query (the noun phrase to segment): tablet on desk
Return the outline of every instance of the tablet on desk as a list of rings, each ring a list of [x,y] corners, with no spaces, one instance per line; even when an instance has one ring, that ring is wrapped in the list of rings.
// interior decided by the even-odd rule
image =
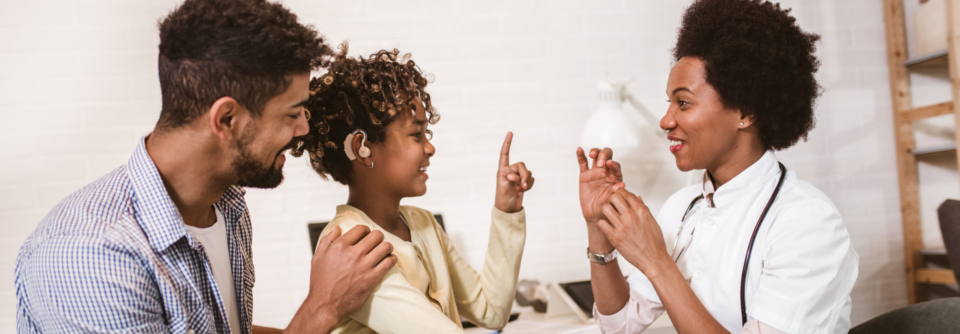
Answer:
[[[567,294],[572,300],[589,318],[593,318],[593,306],[595,301],[593,295],[591,282],[588,280],[586,281],[582,281],[566,283],[559,283],[559,285]]]

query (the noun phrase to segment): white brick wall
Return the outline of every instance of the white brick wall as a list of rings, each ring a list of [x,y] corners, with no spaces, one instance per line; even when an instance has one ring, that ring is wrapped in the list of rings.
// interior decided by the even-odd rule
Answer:
[[[528,240],[520,277],[546,281],[587,279],[590,273],[583,255],[585,232],[577,204],[575,149],[595,101],[596,82],[608,73],[616,79],[637,78],[629,89],[656,114],[665,112],[664,89],[671,62],[669,54],[686,1],[564,1],[288,0],[285,4],[336,42],[350,38],[354,55],[395,47],[412,54],[423,69],[437,78],[429,89],[443,118],[435,127],[438,154],[432,161],[428,195],[404,201],[444,214],[449,233],[463,254],[478,268],[482,264],[487,241],[497,151],[506,130],[516,131],[513,158],[525,161],[539,179],[534,190],[527,196]],[[0,238],[0,305],[0,332],[14,331],[13,265],[19,246],[49,209],[63,197],[126,161],[138,138],[152,128],[161,105],[156,70],[157,21],[179,2],[170,0],[26,1],[0,0],[0,223],[4,231]],[[783,162],[834,199],[844,217],[861,260],[861,275],[853,293],[855,324],[906,303],[899,207],[881,5],[876,1],[785,1],[804,28],[824,36],[818,50],[824,65],[819,77],[826,91],[818,106],[818,125],[808,141],[778,155]],[[335,205],[345,201],[346,187],[320,179],[301,159],[287,163],[287,181],[275,190],[249,190],[248,200],[254,221],[254,250],[257,269],[255,321],[263,325],[284,326],[306,294],[310,253],[305,222],[332,218]],[[676,171],[665,147],[655,143],[638,158],[628,159],[627,185],[643,194],[654,210],[687,178]]]

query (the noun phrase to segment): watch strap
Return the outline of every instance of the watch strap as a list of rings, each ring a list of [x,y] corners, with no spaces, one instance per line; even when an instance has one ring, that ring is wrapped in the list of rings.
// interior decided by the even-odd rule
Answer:
[[[590,261],[600,264],[606,264],[613,261],[617,258],[618,254],[617,250],[615,249],[609,253],[605,254],[602,254],[591,252],[588,246],[587,251],[587,256]]]

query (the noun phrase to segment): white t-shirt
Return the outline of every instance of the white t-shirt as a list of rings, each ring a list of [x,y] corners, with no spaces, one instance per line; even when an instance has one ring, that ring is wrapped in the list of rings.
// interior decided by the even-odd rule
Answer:
[[[213,225],[207,228],[201,228],[185,225],[187,229],[203,247],[206,254],[223,303],[231,333],[240,333],[239,317],[230,256],[229,253],[225,221],[219,209],[214,208],[217,220]]]

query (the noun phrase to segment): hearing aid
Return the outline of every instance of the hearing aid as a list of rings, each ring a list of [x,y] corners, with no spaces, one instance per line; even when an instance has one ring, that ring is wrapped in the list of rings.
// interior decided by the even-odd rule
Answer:
[[[363,135],[361,145],[358,150],[358,155],[363,158],[367,158],[370,157],[370,149],[364,145],[367,138],[367,134],[364,130],[360,129],[356,129],[351,133],[347,136],[344,142],[344,149],[348,159],[352,161],[356,159],[356,155],[354,155],[352,147],[352,142],[355,135],[359,133]]]

